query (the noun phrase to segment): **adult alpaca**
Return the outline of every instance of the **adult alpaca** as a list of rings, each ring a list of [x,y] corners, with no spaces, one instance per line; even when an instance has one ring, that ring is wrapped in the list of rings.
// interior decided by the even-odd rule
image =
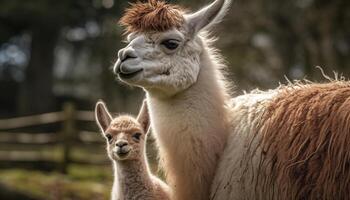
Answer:
[[[220,21],[229,5],[230,0],[217,0],[210,5],[192,14],[185,14],[180,7],[168,4],[161,1],[151,0],[149,2],[133,4],[126,12],[121,20],[121,24],[126,26],[129,33],[127,39],[129,44],[118,52],[119,59],[115,65],[114,70],[123,82],[141,87],[146,91],[147,102],[149,107],[152,126],[159,149],[161,163],[165,171],[167,181],[172,190],[174,195],[172,199],[177,200],[209,200],[211,185],[219,159],[223,151],[229,130],[225,105],[229,96],[220,70],[222,66],[213,49],[208,47],[209,40],[199,31],[208,30],[216,23]]]
[[[145,88],[147,95],[147,101],[150,108],[152,126],[159,146],[161,160],[167,173],[167,179],[175,194],[176,200],[208,199],[210,185],[220,154],[221,160],[212,185],[211,200],[258,199],[349,199],[350,183],[350,151],[348,146],[350,139],[350,98],[350,86],[348,82],[340,81],[333,81],[327,84],[293,84],[265,92],[257,91],[234,98],[229,106],[224,106],[228,99],[227,91],[220,70],[222,66],[213,52],[208,46],[208,40],[203,34],[198,34],[200,30],[207,29],[220,20],[230,1],[216,0],[213,4],[193,14],[181,15],[182,11],[176,7],[153,1],[148,4],[137,4],[128,10],[122,21],[130,33],[128,37],[130,44],[119,52],[119,59],[115,66],[115,71],[123,82]],[[223,153],[222,151],[227,139],[227,144]]]

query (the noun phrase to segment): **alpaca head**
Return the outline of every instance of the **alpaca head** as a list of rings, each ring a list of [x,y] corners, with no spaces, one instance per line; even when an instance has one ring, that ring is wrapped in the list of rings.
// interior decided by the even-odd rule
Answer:
[[[113,120],[110,114],[104,103],[100,101],[96,104],[95,111],[95,116],[97,123],[101,130],[102,134],[105,138],[107,143],[107,147],[108,155],[111,159],[117,161],[130,160],[134,160],[143,159],[142,157],[144,153],[145,143],[145,139],[149,126],[149,122],[148,111],[146,103],[144,102],[137,119],[133,117],[126,115],[119,116],[114,119]]]
[[[164,96],[172,96],[186,89],[196,82],[200,69],[201,56],[204,46],[202,39],[199,33],[204,30],[210,30],[213,24],[218,23],[224,15],[231,0],[216,0],[211,4],[196,12],[192,13],[187,13],[179,7],[165,3],[159,0],[150,0],[146,3],[141,3],[133,4],[126,12],[120,21],[122,25],[126,26],[128,34],[127,38],[128,46],[118,51],[118,59],[114,66],[114,71],[118,76],[120,80],[128,84],[145,88],[148,92],[152,92]]]

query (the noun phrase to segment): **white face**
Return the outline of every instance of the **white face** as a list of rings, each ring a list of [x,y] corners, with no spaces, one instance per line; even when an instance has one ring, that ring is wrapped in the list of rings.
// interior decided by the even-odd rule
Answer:
[[[133,33],[129,34],[127,39],[129,44],[118,52],[118,59],[114,67],[114,71],[123,82],[144,88],[150,92],[158,93],[167,96],[173,95],[187,88],[196,82],[199,71],[200,57],[202,47],[202,43],[199,37],[190,38],[183,33],[185,32],[174,29],[168,31],[159,33],[159,32],[143,34],[137,34]]]
[[[164,32],[142,33],[131,33],[128,37],[128,45],[118,52],[118,59],[114,66],[114,71],[119,77],[121,81],[131,85],[142,87],[152,94],[164,97],[168,97],[176,94],[186,89],[196,82],[200,70],[201,54],[203,50],[203,44],[201,38],[197,35],[201,30],[210,28],[212,24],[218,23],[225,13],[231,1],[229,0],[215,0],[212,4],[194,13],[184,15],[185,22],[181,28],[169,30]]]

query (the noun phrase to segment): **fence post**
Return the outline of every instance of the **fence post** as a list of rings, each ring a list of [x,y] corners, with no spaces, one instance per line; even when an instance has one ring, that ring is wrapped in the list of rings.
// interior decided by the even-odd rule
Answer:
[[[70,158],[71,150],[71,149],[73,145],[76,132],[76,128],[75,119],[76,112],[74,104],[72,102],[68,102],[63,104],[63,115],[64,119],[63,124],[62,138],[63,152],[63,158],[61,168],[61,172],[65,174],[67,173],[68,166],[71,161],[71,156]]]

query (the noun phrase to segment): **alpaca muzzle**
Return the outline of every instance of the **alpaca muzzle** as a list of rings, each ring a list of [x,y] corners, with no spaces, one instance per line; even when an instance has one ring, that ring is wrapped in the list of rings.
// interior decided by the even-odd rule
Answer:
[[[129,144],[127,143],[129,142],[124,141],[120,141],[116,143],[116,147],[114,148],[114,152],[119,158],[123,158],[127,157],[129,153],[131,150],[131,148]]]

